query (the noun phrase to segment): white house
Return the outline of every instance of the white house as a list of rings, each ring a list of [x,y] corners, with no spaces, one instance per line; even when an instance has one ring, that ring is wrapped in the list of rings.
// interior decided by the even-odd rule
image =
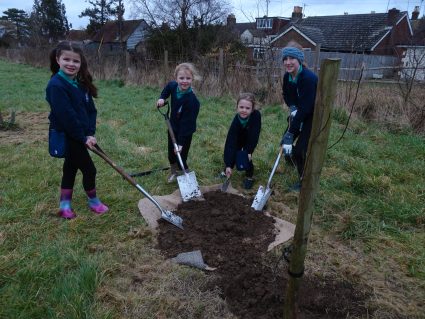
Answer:
[[[405,50],[403,54],[402,61],[402,67],[400,71],[400,77],[403,79],[410,79],[414,78],[416,80],[421,81],[425,81],[425,46],[404,46]]]

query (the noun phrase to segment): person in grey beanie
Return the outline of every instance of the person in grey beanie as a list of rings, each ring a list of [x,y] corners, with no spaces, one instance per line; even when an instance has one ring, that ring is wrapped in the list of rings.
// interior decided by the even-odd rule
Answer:
[[[301,187],[306,156],[311,130],[318,78],[315,74],[306,67],[304,63],[304,54],[302,50],[294,46],[288,46],[282,49],[282,60],[285,71],[283,78],[282,93],[284,101],[289,109],[288,128],[284,133],[281,142],[285,158],[296,165],[299,176],[299,181],[290,188],[294,191],[299,191]]]

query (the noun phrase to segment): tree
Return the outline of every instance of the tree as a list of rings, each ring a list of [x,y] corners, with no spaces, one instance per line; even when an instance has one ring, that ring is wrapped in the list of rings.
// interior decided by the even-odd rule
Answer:
[[[66,15],[66,11],[65,6],[62,2],[62,0],[34,0],[33,10],[30,17],[31,21],[32,32],[41,36],[41,38],[47,39],[50,43],[59,40],[60,38],[64,38],[66,34],[69,30],[69,26],[68,21]]]
[[[177,56],[181,59],[191,59],[198,54],[207,52],[217,44],[220,33],[221,24],[226,17],[229,10],[229,4],[224,0],[131,0],[136,12],[140,12],[141,17],[153,26],[153,30],[148,46],[155,55],[167,49],[171,55]]]
[[[135,8],[136,12],[140,12],[141,17],[155,25],[159,26],[164,23],[168,24],[172,29],[181,28],[181,30],[186,30],[190,27],[200,26],[214,24],[218,24],[224,20],[230,10],[230,6],[227,0],[131,0],[131,2]]]
[[[27,13],[23,10],[21,10],[14,8],[10,8],[3,12],[4,16],[1,17],[1,20],[11,21],[15,26],[16,28],[16,39],[17,39],[19,43],[23,43],[25,39],[29,38],[29,17]]]
[[[88,3],[93,6],[90,8],[86,8],[78,17],[89,17],[89,24],[87,27],[87,32],[90,34],[94,34],[107,22],[111,20],[111,18],[116,16],[119,21],[121,21],[125,11],[124,6],[122,0],[88,0]]]

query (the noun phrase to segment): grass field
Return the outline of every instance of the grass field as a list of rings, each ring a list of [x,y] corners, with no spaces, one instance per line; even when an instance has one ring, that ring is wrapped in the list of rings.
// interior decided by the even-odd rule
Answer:
[[[11,130],[0,130],[0,318],[233,318],[217,292],[203,289],[211,278],[202,272],[166,263],[155,247],[155,236],[150,232],[136,206],[142,196],[99,158],[93,156],[98,171],[97,182],[98,194],[111,210],[104,216],[95,216],[88,211],[79,173],[74,193],[73,206],[79,217],[71,222],[54,217],[57,210],[62,161],[48,156],[47,148],[48,106],[44,98],[44,92],[49,76],[48,70],[13,64],[0,60],[0,110],[6,121],[15,109],[18,127]],[[317,198],[306,271],[319,274],[328,273],[359,284],[373,293],[369,304],[375,311],[372,318],[424,318],[425,308],[425,138],[406,131],[391,132],[376,124],[352,120],[343,140],[328,150]],[[166,128],[162,117],[153,107],[161,88],[124,86],[120,81],[96,82],[99,88],[97,137],[99,144],[128,173],[166,166]],[[222,154],[225,137],[234,113],[234,101],[230,97],[218,98],[199,96],[202,106],[188,162],[202,185],[218,184],[222,165]],[[260,184],[264,185],[278,150],[281,135],[285,127],[286,111],[279,105],[262,105],[263,127],[259,145],[254,155],[256,168],[254,189],[246,194],[253,195]],[[295,171],[282,165],[274,179],[274,194],[270,206],[274,214],[295,223],[298,195],[286,191],[296,179]],[[170,194],[177,187],[166,183],[166,171],[139,178],[138,182],[153,195]],[[339,108],[334,114],[329,146],[341,136],[347,114]],[[242,175],[237,173],[231,184],[242,191]]]

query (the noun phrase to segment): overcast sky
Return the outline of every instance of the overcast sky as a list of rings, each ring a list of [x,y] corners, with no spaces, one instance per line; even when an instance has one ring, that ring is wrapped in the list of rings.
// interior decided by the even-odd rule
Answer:
[[[385,12],[394,7],[402,11],[408,11],[410,16],[415,6],[420,6],[420,17],[424,14],[425,8],[425,4],[424,0],[267,0],[228,0],[233,7],[233,12],[236,16],[237,22],[243,22],[254,21],[255,17],[266,15],[268,11],[268,16],[275,16],[290,17],[294,6],[298,6],[303,7],[303,11],[306,16],[335,15],[343,14],[346,12],[350,14],[369,13],[372,11],[379,13]],[[61,0],[65,4],[68,20],[74,29],[80,29],[85,27],[88,23],[88,18],[78,18],[78,15],[86,8],[91,7],[86,0]],[[0,14],[3,15],[3,11],[12,8],[21,9],[30,12],[33,4],[33,0],[0,0]],[[125,19],[137,18],[130,9],[129,0],[124,0],[124,5],[126,9]]]

